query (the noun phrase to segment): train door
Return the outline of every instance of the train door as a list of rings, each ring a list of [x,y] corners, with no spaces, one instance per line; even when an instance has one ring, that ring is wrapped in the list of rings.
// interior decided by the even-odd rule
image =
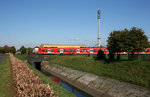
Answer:
[[[84,54],[86,54],[86,49],[84,49]]]
[[[80,49],[77,49],[77,53],[79,54],[80,53]]]
[[[60,49],[60,53],[63,53],[63,49]]]
[[[48,53],[51,53],[51,49],[48,49]]]
[[[90,49],[90,53],[93,53],[93,49]]]

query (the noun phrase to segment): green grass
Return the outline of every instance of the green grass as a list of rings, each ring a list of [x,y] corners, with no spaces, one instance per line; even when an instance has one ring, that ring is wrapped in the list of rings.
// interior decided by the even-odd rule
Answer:
[[[12,80],[10,76],[10,71],[11,73],[9,65],[9,58],[7,55],[6,59],[4,59],[0,65],[0,97],[13,97],[13,94],[11,90],[9,89],[12,89],[12,85],[11,87],[12,83]]]
[[[123,60],[117,61],[109,62],[107,58],[107,60],[97,60],[96,61],[95,56],[90,56],[90,57],[86,55],[78,55],[70,56],[66,55],[62,56],[56,55],[48,55],[46,56],[51,64],[57,64],[68,67],[82,71],[91,73],[95,74],[99,76],[104,76],[115,79],[122,81],[128,82],[139,85],[149,88],[150,88],[150,61],[144,61],[138,60],[130,61],[126,60],[129,58],[125,55],[122,55],[121,58]]]
[[[14,55],[21,60],[24,60],[27,56],[27,54],[23,54],[25,55]]]
[[[32,69],[35,74],[41,78],[43,83],[46,84],[50,84],[50,85],[54,90],[58,96],[59,97],[77,97],[75,95],[69,92],[53,81],[48,77],[36,69],[31,66],[30,64],[26,63],[29,68]],[[23,60],[26,56],[27,55],[17,55],[17,59],[18,58]]]

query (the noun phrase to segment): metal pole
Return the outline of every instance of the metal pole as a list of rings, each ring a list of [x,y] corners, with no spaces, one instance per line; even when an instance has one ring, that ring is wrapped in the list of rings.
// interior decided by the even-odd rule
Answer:
[[[98,10],[98,47],[100,47],[100,10]]]

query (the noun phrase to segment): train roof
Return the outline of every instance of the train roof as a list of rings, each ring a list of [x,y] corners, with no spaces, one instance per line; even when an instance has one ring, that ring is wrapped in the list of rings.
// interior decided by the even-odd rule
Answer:
[[[50,48],[48,47],[55,48],[76,48],[87,47],[84,45],[72,45],[68,44],[70,45],[66,44],[43,44],[39,46],[41,47],[39,48]]]

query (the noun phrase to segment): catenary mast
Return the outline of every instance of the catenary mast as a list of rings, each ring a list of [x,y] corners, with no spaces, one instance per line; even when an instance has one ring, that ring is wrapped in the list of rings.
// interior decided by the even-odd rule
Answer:
[[[100,15],[101,11],[99,10],[97,11],[98,15],[98,47],[100,47]]]

